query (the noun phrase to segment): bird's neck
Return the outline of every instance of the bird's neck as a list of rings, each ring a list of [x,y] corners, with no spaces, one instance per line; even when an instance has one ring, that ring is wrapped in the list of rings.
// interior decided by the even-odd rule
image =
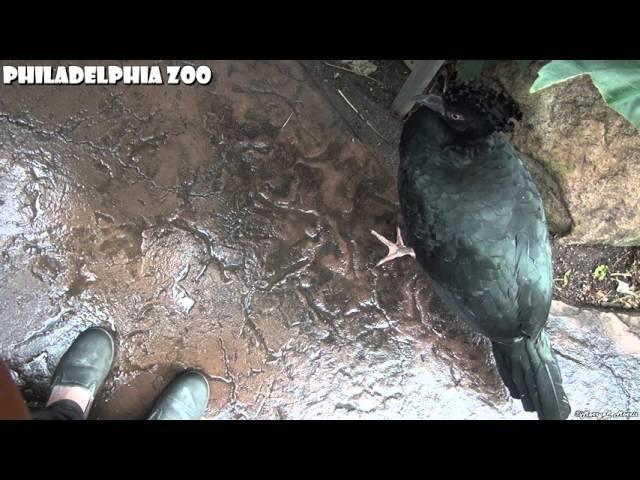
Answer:
[[[421,162],[426,161],[435,165],[440,165],[447,168],[464,168],[475,159],[482,156],[481,154],[492,148],[494,143],[494,135],[477,136],[470,134],[455,131],[448,126],[438,114],[424,108],[415,112],[404,126],[401,144],[404,151],[402,156]],[[425,155],[426,151],[440,152],[440,155]]]

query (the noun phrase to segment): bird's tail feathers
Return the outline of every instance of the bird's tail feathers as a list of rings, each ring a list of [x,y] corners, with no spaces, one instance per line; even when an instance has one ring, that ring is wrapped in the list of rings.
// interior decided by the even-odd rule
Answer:
[[[524,337],[512,343],[508,344],[492,342],[493,350],[499,372],[512,397],[520,399],[526,411],[537,412],[539,419],[565,419],[571,414],[571,408],[563,388],[561,374],[556,358],[552,351],[547,334],[543,329],[535,340]]]

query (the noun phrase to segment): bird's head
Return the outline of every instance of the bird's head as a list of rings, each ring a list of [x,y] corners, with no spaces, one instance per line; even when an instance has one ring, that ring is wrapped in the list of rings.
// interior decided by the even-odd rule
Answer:
[[[513,130],[513,119],[520,120],[522,116],[519,107],[511,97],[486,86],[463,83],[452,86],[444,95],[423,95],[416,97],[416,103],[427,107],[439,114],[445,123],[455,132],[470,139],[486,137],[495,132],[509,132]]]

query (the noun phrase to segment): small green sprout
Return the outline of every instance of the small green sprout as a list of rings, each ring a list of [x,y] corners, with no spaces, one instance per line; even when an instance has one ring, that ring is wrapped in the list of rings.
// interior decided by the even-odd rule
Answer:
[[[607,265],[598,265],[594,271],[593,274],[593,278],[598,281],[603,281],[609,273]]]

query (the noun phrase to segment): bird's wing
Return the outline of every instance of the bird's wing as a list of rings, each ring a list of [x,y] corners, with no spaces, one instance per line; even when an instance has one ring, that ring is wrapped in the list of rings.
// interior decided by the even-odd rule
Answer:
[[[402,209],[407,223],[407,243],[414,248],[418,260],[435,283],[435,287],[448,305],[469,323],[494,339],[509,339],[523,334],[534,336],[546,323],[551,297],[551,253],[542,204],[537,188],[513,149],[503,148],[493,154],[515,156],[507,161],[489,162],[482,168],[470,168],[462,173],[428,170],[415,165],[400,172],[399,185]]]

